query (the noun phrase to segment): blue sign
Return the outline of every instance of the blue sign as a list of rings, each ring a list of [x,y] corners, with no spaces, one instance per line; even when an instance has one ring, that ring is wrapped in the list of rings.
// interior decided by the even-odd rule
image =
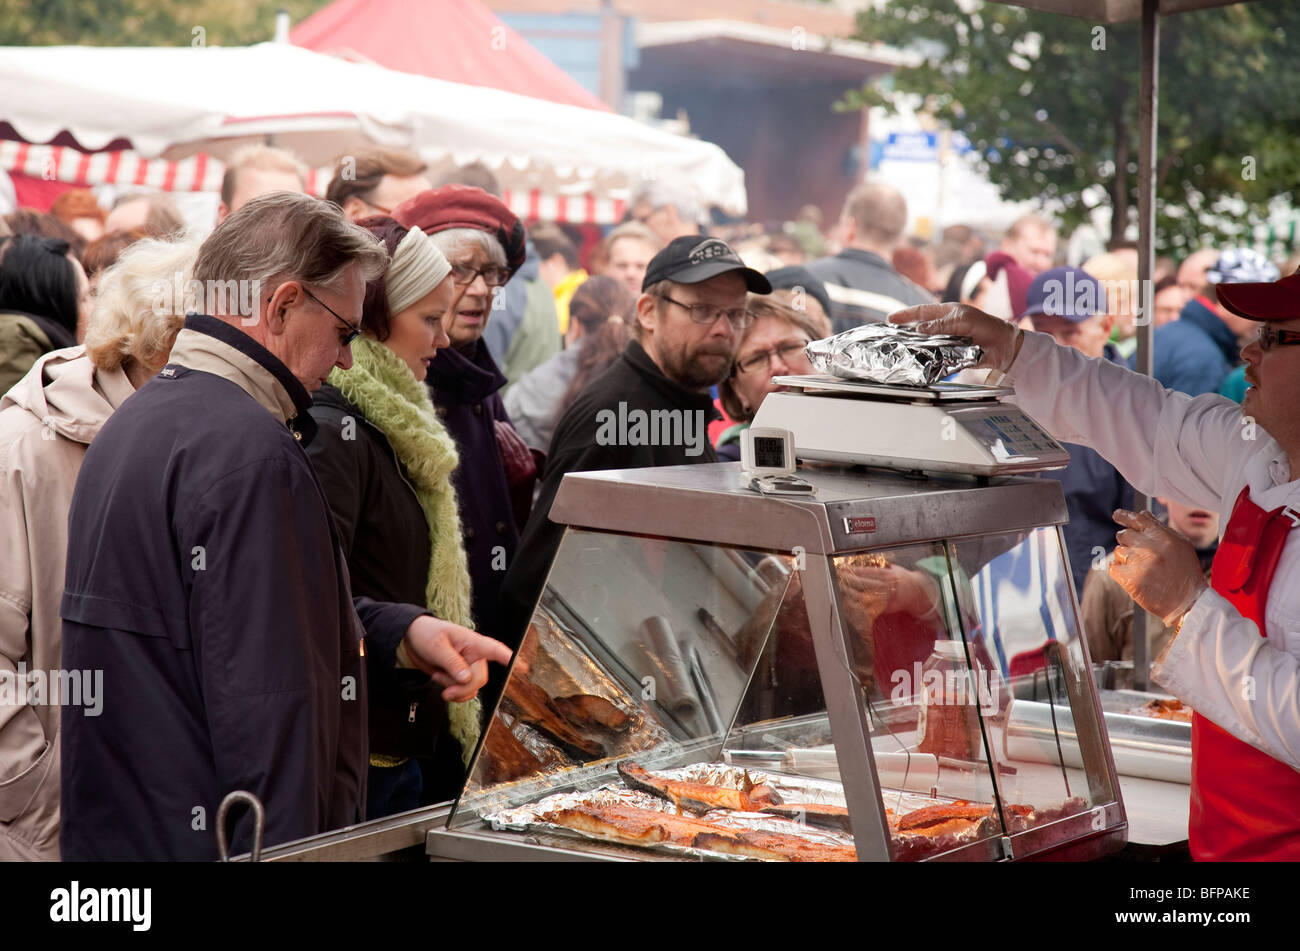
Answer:
[[[924,132],[902,132],[900,133],[890,133],[883,148],[881,158],[887,161],[911,161],[934,162],[938,161],[938,149],[937,134]]]

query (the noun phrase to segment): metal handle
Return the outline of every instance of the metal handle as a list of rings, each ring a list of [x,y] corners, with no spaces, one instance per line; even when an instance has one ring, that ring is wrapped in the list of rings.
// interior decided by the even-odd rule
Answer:
[[[236,790],[226,795],[219,806],[216,819],[216,832],[219,861],[226,862],[230,861],[226,833],[226,820],[231,807],[238,802],[246,803],[252,810],[254,818],[254,836],[251,854],[251,861],[258,862],[261,855],[265,822],[265,813],[263,805],[255,794],[243,790]]]

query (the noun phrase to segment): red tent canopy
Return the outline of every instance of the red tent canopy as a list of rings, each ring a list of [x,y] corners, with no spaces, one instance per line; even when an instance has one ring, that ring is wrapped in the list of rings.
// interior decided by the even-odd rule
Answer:
[[[291,43],[311,50],[374,63],[387,68],[455,82],[490,87],[559,103],[609,111],[609,107],[551,62],[477,0],[337,0],[291,29]]]

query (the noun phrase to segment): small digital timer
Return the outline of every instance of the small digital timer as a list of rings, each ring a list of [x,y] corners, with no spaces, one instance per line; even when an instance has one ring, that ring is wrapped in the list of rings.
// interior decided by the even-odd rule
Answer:
[[[796,467],[792,433],[788,430],[776,428],[751,427],[741,432],[740,441],[742,471],[748,476],[756,477],[792,475]]]

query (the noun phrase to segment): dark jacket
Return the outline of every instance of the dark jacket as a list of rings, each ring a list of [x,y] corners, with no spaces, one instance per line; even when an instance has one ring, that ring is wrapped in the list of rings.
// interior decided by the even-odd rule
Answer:
[[[1199,298],[1194,298],[1184,306],[1177,320],[1156,328],[1153,335],[1153,376],[1165,387],[1196,396],[1217,391],[1234,366],[1240,362],[1240,348],[1236,337],[1221,319]]]
[[[1133,509],[1134,489],[1114,467],[1093,449],[1072,443],[1062,443],[1071,458],[1066,469],[1043,472],[1044,476],[1061,481],[1070,521],[1064,527],[1064,536],[1077,596],[1081,598],[1088,572],[1101,557],[1114,549],[1119,526],[1113,521],[1113,513],[1117,508]],[[1113,363],[1125,363],[1111,344],[1107,344],[1105,354]]]
[[[507,644],[517,648],[565,529],[547,517],[564,474],[571,472],[668,466],[719,461],[707,435],[707,423],[720,417],[708,393],[689,390],[665,376],[638,342],[632,340],[618,359],[585,387],[559,421],[550,449],[540,492],[524,534],[519,555],[506,574],[505,599]],[[687,446],[685,440],[646,444],[652,434],[638,437],[632,427],[621,425],[637,411],[646,414],[662,410],[674,411],[683,422],[680,432],[685,433],[685,414],[692,414],[693,434],[698,438]]]
[[[368,651],[391,651],[422,608],[351,598],[347,569],[320,485],[300,443],[314,435],[307,392],[278,360],[241,331],[211,317],[190,315],[173,351],[173,361],[111,416],[85,456],[69,516],[69,554],[62,611],[64,669],[101,671],[106,698],[98,717],[66,705],[62,712],[62,854],[65,859],[207,860],[216,856],[214,825],[224,795],[241,788],[257,795],[266,807],[266,845],[275,844],[356,822],[363,818],[368,754],[365,675],[359,652],[363,621]],[[294,413],[287,426],[236,381],[241,366],[291,402]],[[230,376],[183,366],[196,341],[229,358]],[[249,849],[253,822],[245,809],[233,825],[232,850]]]
[[[498,447],[495,425],[498,420],[510,424],[499,391],[506,381],[481,339],[468,354],[451,347],[439,350],[429,369],[427,380],[436,407],[460,454],[453,480],[457,494],[472,585],[472,611],[477,631],[497,638],[499,601],[505,566],[512,564],[520,542],[509,487]]]
[[[931,294],[900,274],[879,254],[855,248],[846,248],[834,257],[815,259],[804,266],[816,278],[822,281],[832,304],[831,318],[834,332],[839,333],[861,324],[883,322],[891,312],[907,307],[935,302]]]
[[[333,514],[355,594],[380,601],[419,604],[425,603],[431,553],[427,519],[414,490],[385,435],[335,388],[327,385],[315,394],[310,412],[320,431],[306,448]],[[371,752],[394,756],[431,755],[446,724],[445,705],[430,678],[419,671],[373,664],[381,652],[367,654]]]

